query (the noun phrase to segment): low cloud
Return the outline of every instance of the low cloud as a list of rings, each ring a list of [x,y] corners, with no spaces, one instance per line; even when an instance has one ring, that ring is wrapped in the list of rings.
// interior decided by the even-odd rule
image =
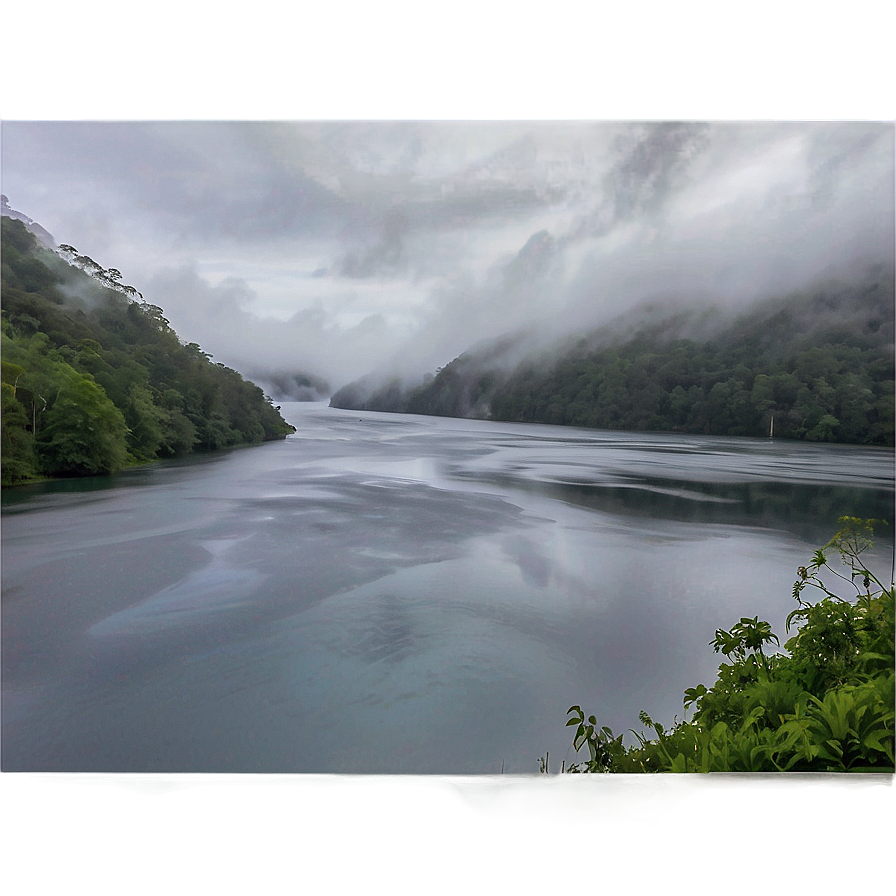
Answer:
[[[144,293],[146,300],[163,308],[170,323],[184,342],[197,342],[219,362],[254,376],[269,372],[300,371],[317,375],[332,383],[347,381],[368,372],[371,359],[377,360],[395,350],[397,341],[382,314],[370,314],[350,326],[342,323],[320,303],[301,310],[285,321],[258,315],[249,310],[258,298],[245,281],[231,277],[215,285],[199,275],[194,267],[161,270],[149,282]]]
[[[383,217],[378,242],[369,248],[354,248],[343,257],[339,265],[340,276],[361,279],[374,276],[396,276],[406,268],[407,260],[403,240],[404,235],[408,230],[408,217],[401,209],[393,209]]]
[[[12,205],[104,265],[117,267],[150,301],[161,306],[178,333],[236,369],[293,368],[325,377],[336,387],[371,370],[392,368],[412,377],[441,366],[477,341],[526,326],[547,336],[588,328],[647,299],[739,304],[770,292],[785,293],[817,278],[879,260],[892,264],[894,236],[893,131],[890,124],[851,122],[788,123],[260,122],[103,123],[22,122],[3,125],[3,190]]]

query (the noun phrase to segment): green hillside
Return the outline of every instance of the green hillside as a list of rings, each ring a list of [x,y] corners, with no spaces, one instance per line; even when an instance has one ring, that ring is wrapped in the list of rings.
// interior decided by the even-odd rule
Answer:
[[[157,458],[281,438],[293,431],[259,387],[243,379],[239,373],[215,362],[194,343],[183,345],[158,307],[137,299],[133,287],[117,287],[118,271],[103,272],[109,287],[41,246],[20,221],[2,218],[2,483],[7,486],[38,477],[103,474]]]
[[[662,312],[655,307],[639,318],[635,313],[547,351],[510,362],[512,343],[508,340],[467,352],[441,369],[428,383],[406,391],[396,381],[374,389],[362,382],[350,384],[332,397],[336,407],[579,426],[604,429],[746,436],[774,435],[782,438],[888,445],[894,445],[894,295],[892,270],[877,269],[857,284],[834,283],[803,294],[769,300],[734,319],[714,310]]]

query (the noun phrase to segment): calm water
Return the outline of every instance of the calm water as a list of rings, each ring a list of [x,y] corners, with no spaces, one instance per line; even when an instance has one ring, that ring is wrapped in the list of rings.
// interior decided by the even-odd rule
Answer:
[[[576,702],[618,732],[636,726],[640,709],[667,723],[682,712],[683,689],[712,679],[718,662],[707,641],[743,615],[766,617],[782,637],[796,567],[833,534],[839,514],[893,518],[893,451],[735,439],[647,435],[343,411],[289,403],[282,410],[299,431],[283,442],[161,464],[90,482],[63,482],[9,491],[2,498],[2,770],[425,773],[457,774],[537,771],[537,758],[550,750],[552,768],[573,759],[564,711]],[[889,576],[891,537],[880,538],[877,568]]]

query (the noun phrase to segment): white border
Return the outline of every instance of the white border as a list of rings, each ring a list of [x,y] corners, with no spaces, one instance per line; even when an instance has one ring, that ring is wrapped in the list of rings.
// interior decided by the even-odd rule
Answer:
[[[271,0],[236,6],[165,0],[130,9],[110,0],[43,0],[38,4],[6,4],[1,17],[3,78],[0,118],[309,119],[406,118],[445,119],[871,119],[891,121],[896,117],[893,56],[893,6],[885,0],[855,0],[846,7],[803,0],[756,0],[748,4],[720,4],[712,0],[621,4],[587,0],[558,0],[550,6],[530,0],[466,0],[422,5],[411,0],[333,0],[287,8]]]

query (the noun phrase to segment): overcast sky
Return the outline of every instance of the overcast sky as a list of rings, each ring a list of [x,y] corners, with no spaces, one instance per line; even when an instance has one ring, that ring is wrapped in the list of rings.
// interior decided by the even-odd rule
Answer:
[[[394,365],[414,376],[444,364],[477,341],[535,321],[543,331],[583,328],[649,297],[735,302],[799,287],[821,275],[846,271],[855,261],[892,260],[894,239],[894,143],[891,123],[699,123],[329,122],[6,122],[2,130],[2,190],[12,206],[105,267],[114,267],[151,302],[161,306],[178,334],[240,370],[302,370],[325,376],[335,388],[371,370]]]

